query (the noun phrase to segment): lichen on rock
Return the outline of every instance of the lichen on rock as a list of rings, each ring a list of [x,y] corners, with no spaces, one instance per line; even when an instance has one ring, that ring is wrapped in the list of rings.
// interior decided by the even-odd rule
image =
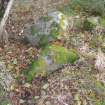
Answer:
[[[36,46],[41,46],[49,43],[50,42],[51,42],[61,37],[62,34],[65,34],[63,33],[66,29],[68,24],[67,17],[62,13],[58,11],[54,11],[54,12],[47,13],[49,14],[46,16],[42,16],[41,19],[40,17],[36,23],[29,25],[28,23],[26,26],[25,31],[24,35],[25,33],[25,38],[31,45]]]
[[[58,23],[60,27],[64,30],[66,30],[66,29],[68,25],[68,21],[67,16],[65,16],[62,12],[58,11],[52,11],[54,12],[50,12],[49,11],[48,16],[52,17],[54,22]]]

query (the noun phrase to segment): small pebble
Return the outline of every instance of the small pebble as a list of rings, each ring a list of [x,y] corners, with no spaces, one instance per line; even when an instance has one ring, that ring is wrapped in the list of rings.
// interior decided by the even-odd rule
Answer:
[[[41,96],[45,96],[46,94],[46,93],[43,89],[41,92]]]
[[[37,99],[41,98],[38,96],[33,97],[36,99]]]
[[[22,99],[20,99],[20,104],[23,104],[25,101]]]
[[[47,105],[51,105],[50,101],[48,101],[44,104]]]
[[[46,90],[49,86],[48,82],[47,84],[46,84],[41,88],[44,89]]]

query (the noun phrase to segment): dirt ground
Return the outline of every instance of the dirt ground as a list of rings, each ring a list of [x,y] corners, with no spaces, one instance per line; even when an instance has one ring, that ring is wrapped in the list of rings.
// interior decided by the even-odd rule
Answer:
[[[68,65],[63,68],[60,70],[52,74],[45,78],[39,77],[34,79],[31,84],[25,83],[24,78],[20,78],[17,82],[18,83],[14,85],[15,91],[11,91],[9,94],[9,98],[12,100],[12,104],[14,105],[104,105],[105,95],[105,88],[104,84],[99,81],[98,78],[99,75],[97,71],[93,68],[94,59],[85,57],[81,57],[80,61],[73,65]],[[20,71],[26,68],[31,61],[31,60],[36,58],[39,53],[39,49],[36,48],[24,43],[21,39],[24,37],[24,33],[25,25],[28,23],[32,24],[33,22],[37,22],[37,19],[42,16],[46,14],[48,10],[58,8],[59,6],[63,6],[64,2],[66,5],[67,1],[68,0],[15,0],[15,2],[11,10],[10,15],[8,19],[6,28],[10,36],[10,41],[8,45],[5,45],[4,49],[0,47],[0,60],[4,62],[5,62],[7,67],[14,76],[15,79],[16,77],[20,75]],[[70,31],[72,34],[74,31],[73,32]],[[80,32],[76,32],[76,34],[78,33]],[[66,44],[70,44],[70,42]],[[100,104],[100,102],[104,103]],[[82,39],[85,40],[87,39]],[[71,47],[73,46],[68,46]]]

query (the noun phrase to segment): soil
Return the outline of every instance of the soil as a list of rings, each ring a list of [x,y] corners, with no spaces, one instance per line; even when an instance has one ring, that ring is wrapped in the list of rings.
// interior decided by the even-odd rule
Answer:
[[[71,48],[75,46],[75,49],[79,52],[80,56],[80,60],[74,64],[72,65],[65,65],[65,67],[52,74],[45,78],[46,77],[38,77],[33,80],[32,83],[25,83],[25,79],[21,78],[17,79],[17,78],[20,74],[21,71],[26,68],[31,61],[37,59],[37,57],[40,51],[40,48],[38,49],[27,44],[21,40],[20,39],[24,38],[24,33],[25,25],[28,23],[32,24],[33,22],[37,22],[38,18],[44,15],[46,15],[47,11],[51,9],[57,8],[67,3],[67,0],[15,0],[15,2],[10,12],[10,15],[8,19],[6,28],[10,36],[10,40],[9,44],[4,46],[4,49],[0,47],[0,60],[4,62],[9,70],[11,70],[8,72],[12,73],[17,80],[17,84],[14,84],[11,91],[8,96],[12,102],[13,105],[102,105],[96,103],[100,102],[104,102],[102,101],[105,100],[105,87],[102,81],[100,80],[99,75],[100,75],[97,71],[93,66],[95,60],[93,56],[88,56],[88,52],[96,53],[93,49],[89,48],[88,45],[90,40],[86,42],[87,36],[87,38],[91,36],[91,34],[87,32],[82,33],[74,30],[69,30],[69,36],[64,37],[66,41],[70,38],[72,33],[76,39],[77,38],[78,43],[81,43],[82,40],[83,44],[85,41],[87,46],[83,45],[79,46],[79,44],[75,45],[72,44],[71,40],[68,40],[70,41],[64,43],[65,48],[66,47]],[[63,42],[54,42],[57,44],[61,44]],[[85,57],[83,56],[84,52],[86,52]],[[105,77],[105,73],[103,73],[102,76]],[[80,40],[80,42],[79,42],[78,37]]]

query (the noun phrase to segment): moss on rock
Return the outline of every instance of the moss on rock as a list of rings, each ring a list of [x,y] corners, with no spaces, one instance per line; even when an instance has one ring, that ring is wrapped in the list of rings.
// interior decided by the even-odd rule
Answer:
[[[60,27],[57,23],[53,22],[51,26],[50,35],[53,37],[51,38],[57,39],[60,35]]]
[[[34,61],[30,64],[30,67],[27,75],[26,76],[26,77],[28,81],[32,81],[35,76],[40,76],[38,75],[45,76],[46,76],[46,71],[45,73],[46,69],[45,71],[46,67],[46,64],[44,60],[42,59],[38,59],[40,60]]]
[[[39,76],[45,76],[57,70],[63,66],[63,64],[71,63],[72,65],[79,57],[76,51],[72,49],[69,50],[61,46],[55,45],[49,45],[47,46],[43,49],[41,51],[39,59],[34,61],[30,64],[30,66],[27,70],[23,71],[23,73],[26,77],[28,82],[29,81],[32,81],[34,77],[41,75]]]
[[[66,30],[66,29],[68,25],[68,21],[67,16],[62,13],[63,12],[58,11],[55,11],[51,12],[47,15],[51,17],[52,17],[53,22],[57,23],[62,30]]]
[[[61,46],[56,45],[52,44],[53,45],[49,45],[43,50],[42,50],[41,54],[42,52],[42,56],[50,56],[53,61],[54,62],[58,64],[72,63],[73,63],[78,59],[78,55],[75,50],[71,49],[69,50]]]

